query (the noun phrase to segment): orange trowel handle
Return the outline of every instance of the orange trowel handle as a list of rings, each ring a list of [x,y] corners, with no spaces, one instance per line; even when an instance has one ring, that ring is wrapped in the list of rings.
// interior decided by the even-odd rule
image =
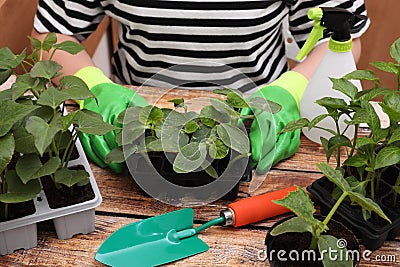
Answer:
[[[234,217],[233,226],[237,227],[248,224],[260,221],[271,217],[290,212],[290,210],[284,207],[279,205],[272,202],[272,200],[276,200],[281,199],[287,196],[289,192],[297,191],[296,185],[291,187],[287,188],[244,199],[237,202],[232,203],[227,207],[233,211]]]

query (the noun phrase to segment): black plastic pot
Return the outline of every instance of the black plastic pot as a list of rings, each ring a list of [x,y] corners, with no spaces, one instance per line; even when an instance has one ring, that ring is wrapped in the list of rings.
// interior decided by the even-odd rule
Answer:
[[[152,164],[152,168],[149,170],[148,162],[145,157],[139,154],[133,154],[129,160],[130,164],[129,165],[131,169],[133,165],[134,170],[129,170],[138,175],[154,175],[153,167],[156,170],[158,174],[168,181],[174,184],[185,187],[198,187],[206,185],[216,180],[207,174],[204,170],[188,173],[176,173],[173,169],[173,161],[176,156],[175,153],[152,152],[148,153],[148,157]],[[221,198],[225,200],[235,200],[237,197],[240,184],[240,181],[251,181],[252,177],[252,162],[251,157],[239,159],[228,169],[227,168],[230,158],[229,156],[223,159],[211,161],[211,164],[220,176],[223,172],[226,177],[232,177],[232,179],[237,179],[238,174],[243,173],[240,180],[235,185],[227,194]]]
[[[266,236],[265,240],[266,252],[271,267],[323,267],[322,261],[318,259],[321,257],[318,251],[309,252],[309,247],[312,235],[308,232],[304,233],[286,233],[276,236],[272,236],[269,231]],[[356,258],[353,261],[353,266],[358,266],[361,256],[359,243],[353,233],[345,226],[341,223],[331,219],[328,224],[329,229],[327,233],[340,239],[340,245],[345,245],[348,251],[352,251],[348,255]],[[275,223],[271,228],[271,230],[281,223],[294,217],[295,216],[289,216]],[[344,257],[338,254],[332,256],[337,256],[337,258]],[[324,219],[321,215],[320,220]],[[358,255],[353,252],[357,251]],[[298,259],[294,259],[299,255]]]
[[[391,181],[395,180],[399,174],[399,169],[396,165],[387,169],[387,171],[383,173],[381,180],[381,187],[386,189],[379,190],[381,194],[376,196],[375,200],[385,213],[391,220],[392,224],[377,216],[373,212],[373,217],[366,222],[363,217],[361,208],[358,206],[354,206],[347,202],[342,203],[333,217],[344,224],[355,233],[358,237],[362,239],[362,243],[370,250],[375,250],[381,247],[386,240],[391,240],[400,234],[400,224],[399,195],[397,202],[397,208],[392,206],[392,201],[394,192],[391,188]],[[320,204],[321,212],[324,216],[330,211],[336,201],[331,194],[335,185],[329,181],[326,177],[322,177],[311,184],[307,189],[318,201]]]

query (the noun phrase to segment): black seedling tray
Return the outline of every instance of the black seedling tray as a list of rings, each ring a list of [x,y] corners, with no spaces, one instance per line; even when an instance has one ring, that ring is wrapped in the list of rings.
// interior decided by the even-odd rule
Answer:
[[[392,224],[377,216],[373,217],[374,221],[369,220],[365,221],[360,207],[351,205],[349,202],[345,202],[340,205],[334,216],[335,219],[345,224],[350,229],[360,238],[362,239],[362,243],[370,250],[375,250],[381,247],[386,240],[391,240],[400,234],[400,212],[386,203],[390,203],[393,195],[390,184],[386,183],[384,178],[382,176],[381,185],[389,188],[388,192],[381,196],[376,198],[376,202],[382,209],[392,222]],[[329,181],[326,177],[322,177],[311,184],[307,189],[319,202],[322,215],[327,215],[336,202],[331,193],[335,185]]]
[[[185,187],[199,187],[213,182],[215,179],[207,174],[204,170],[188,173],[176,173],[173,169],[173,159],[177,155],[173,153],[153,152],[149,152],[148,156],[155,170],[165,179],[174,184]],[[211,161],[210,159],[211,164],[219,175],[225,172],[224,176],[233,178],[237,177],[238,173],[243,173],[242,177],[228,193],[221,198],[225,200],[235,200],[237,197],[240,184],[240,181],[251,181],[252,177],[252,161],[250,157],[237,160],[228,170],[226,169],[229,163],[230,157],[225,157],[227,158]],[[135,154],[130,157],[130,162],[135,162],[134,167],[135,168],[134,173],[140,175],[150,175],[154,172],[149,172],[148,161],[141,154]]]

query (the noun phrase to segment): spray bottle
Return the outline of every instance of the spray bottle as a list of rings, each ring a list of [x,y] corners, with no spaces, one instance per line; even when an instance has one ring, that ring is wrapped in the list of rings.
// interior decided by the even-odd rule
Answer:
[[[325,97],[342,98],[348,103],[349,98],[341,92],[332,89],[332,81],[328,78],[340,78],[356,69],[356,67],[352,53],[352,40],[350,31],[356,23],[366,19],[366,16],[356,15],[345,9],[332,7],[332,8],[323,7],[319,8],[313,8],[308,11],[308,17],[314,21],[313,28],[309,37],[296,58],[300,61],[311,51],[319,39],[323,37],[324,30],[331,35],[329,42],[329,48],[317,68],[310,80],[305,90],[300,103],[300,113],[301,117],[311,120],[320,115],[326,113],[326,109],[315,103],[318,99]],[[312,141],[321,144],[320,137],[328,139],[333,135],[323,130],[315,128],[310,130],[303,128],[303,134]],[[333,119],[328,117],[319,122],[318,126],[336,131],[336,125]],[[350,139],[354,137],[354,127],[349,127],[345,134]],[[347,125],[343,118],[339,123],[339,127],[342,133]],[[361,84],[358,80],[351,82],[360,90],[362,90]]]

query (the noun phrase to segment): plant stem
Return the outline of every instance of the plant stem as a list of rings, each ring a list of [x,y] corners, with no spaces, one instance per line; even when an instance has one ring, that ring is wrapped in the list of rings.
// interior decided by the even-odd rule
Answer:
[[[77,136],[77,133],[75,133],[70,139],[68,142],[68,143],[64,151],[64,152],[61,163],[62,163],[62,165],[67,162],[69,161],[70,156],[72,152],[70,154],[69,150],[73,150],[71,148],[71,146],[74,141],[75,136]],[[68,156],[69,154],[69,158]]]
[[[398,195],[396,191],[394,191],[393,200],[393,205],[394,209],[396,207],[397,199],[397,195]],[[399,186],[400,184],[400,171],[397,178],[397,179],[394,186]]]
[[[52,59],[54,55],[57,50],[58,49],[53,49],[53,50],[49,59],[49,60],[53,60]]]
[[[348,157],[352,157],[355,151],[357,136],[358,136],[359,124],[356,124],[355,127],[355,129],[353,141],[353,145],[351,149],[350,153]]]
[[[326,226],[331,219],[334,214],[340,205],[344,200],[347,196],[348,194],[347,192],[343,192],[342,194],[330,211],[328,215],[326,217],[323,222]]]
[[[372,172],[368,172],[367,179],[365,180],[370,181],[371,187],[371,198],[374,202],[375,200],[375,184],[374,173]]]
[[[381,177],[383,173],[387,168],[388,167],[384,168],[383,169],[378,171],[377,176],[376,186],[376,190],[378,193],[380,189],[380,185]]]

